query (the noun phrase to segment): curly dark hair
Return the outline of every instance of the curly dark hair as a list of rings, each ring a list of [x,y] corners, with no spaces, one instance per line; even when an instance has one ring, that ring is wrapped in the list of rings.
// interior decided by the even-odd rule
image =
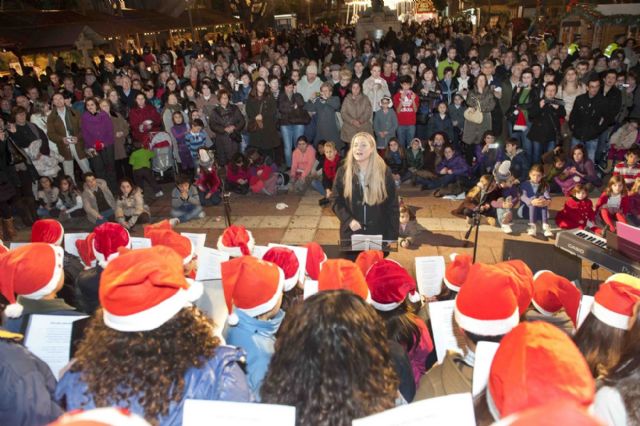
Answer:
[[[279,336],[275,344],[275,352],[261,389],[262,402],[296,406],[297,426],[315,425],[348,426],[355,419],[373,414],[394,407],[399,382],[391,363],[385,332],[375,311],[359,297],[348,291],[338,290],[318,293],[296,306],[288,313],[279,331]]]
[[[71,366],[71,371],[79,372],[97,406],[112,406],[119,402],[137,399],[144,410],[146,419],[157,419],[168,414],[170,403],[180,401],[183,395],[184,385],[184,374],[192,367],[199,368],[209,359],[213,357],[215,350],[220,344],[219,338],[213,335],[213,322],[195,307],[183,309],[170,320],[157,329],[143,332],[121,332],[108,327],[103,323],[102,308],[93,317],[87,327],[86,333],[76,353],[76,362]]]

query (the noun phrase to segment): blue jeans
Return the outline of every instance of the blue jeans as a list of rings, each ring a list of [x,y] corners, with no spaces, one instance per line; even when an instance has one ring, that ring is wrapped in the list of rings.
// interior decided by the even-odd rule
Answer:
[[[441,175],[435,179],[427,179],[418,177],[416,181],[417,183],[422,185],[426,189],[434,189],[441,188],[449,184],[456,182],[458,176],[451,174],[452,175],[446,174],[448,175]]]
[[[311,181],[311,187],[318,192],[324,197],[326,197],[326,191],[322,183],[322,180],[318,179],[315,179]]]
[[[416,125],[403,125],[398,127],[397,132],[397,136],[400,146],[404,147],[405,149],[409,149],[411,141],[415,136],[416,132]]]
[[[528,134],[530,129],[530,125],[527,125],[526,129],[522,131],[513,131],[512,126],[508,126],[509,132],[509,136],[516,139],[520,141],[520,145],[523,150],[526,154],[529,159],[533,158],[534,151],[534,147],[535,143],[528,138]]]
[[[609,140],[613,126],[603,131],[599,136],[596,150],[594,163],[597,165],[602,163],[604,159],[604,164],[606,161],[609,145]]]
[[[171,217],[178,218],[182,224],[198,217],[199,214],[203,211],[201,206],[196,205],[192,204],[183,204],[181,207],[175,208],[171,210]]]
[[[533,148],[533,154],[531,158],[533,164],[540,164],[542,155],[549,151],[553,150],[555,146],[555,141],[554,140],[544,143],[532,142]]]
[[[107,210],[99,212],[102,217],[103,215],[103,219],[97,219],[96,221],[96,225],[99,225],[110,221],[108,220],[115,215],[113,209],[109,209]]]
[[[584,145],[586,149],[588,158],[595,162],[596,154],[598,146],[598,138],[593,139],[585,141],[581,141],[575,138],[572,138],[571,145],[572,148],[577,145],[580,144]]]
[[[281,127],[281,133],[283,141],[283,145],[285,160],[287,167],[291,167],[292,155],[292,151],[296,145],[297,140],[300,136],[304,135],[305,129],[305,125],[285,125]]]
[[[202,206],[214,206],[219,204],[222,200],[220,193],[220,191],[215,192],[209,199],[205,198],[205,193],[201,191],[198,191],[199,195],[200,202]]]

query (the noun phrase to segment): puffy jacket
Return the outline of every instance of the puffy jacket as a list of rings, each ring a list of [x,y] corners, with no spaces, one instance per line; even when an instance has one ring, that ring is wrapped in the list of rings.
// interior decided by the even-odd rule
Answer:
[[[172,402],[167,415],[158,419],[158,425],[178,425],[182,423],[184,401],[188,399],[215,400],[241,402],[253,402],[253,396],[247,384],[246,377],[238,363],[244,362],[245,354],[243,350],[227,346],[220,346],[215,350],[215,355],[199,368],[190,368],[185,374],[183,395],[179,402]],[[67,371],[60,380],[55,391],[55,397],[57,401],[66,400],[67,410],[95,408],[95,402],[89,393],[87,385],[82,381],[80,372]],[[144,417],[144,410],[137,399],[131,399],[127,401],[119,401],[116,405],[120,407],[126,407],[132,412]]]
[[[63,411],[53,399],[56,381],[51,371],[47,365],[21,345],[12,341],[2,339],[13,337],[3,330],[0,330],[0,387],[4,391],[0,392],[0,423],[4,425],[21,426],[37,426],[51,422],[62,415]]]
[[[129,196],[121,196],[116,200],[115,217],[118,223],[123,226],[128,222],[128,226],[135,226],[139,216],[144,213],[150,214],[150,209],[144,202],[143,193],[139,188],[135,188]],[[127,221],[126,217],[130,217]]]
[[[446,168],[452,170],[452,174],[456,176],[461,176],[468,175],[469,171],[469,166],[461,155],[456,154],[450,159],[443,158],[436,168],[436,172],[439,174],[442,169]]]

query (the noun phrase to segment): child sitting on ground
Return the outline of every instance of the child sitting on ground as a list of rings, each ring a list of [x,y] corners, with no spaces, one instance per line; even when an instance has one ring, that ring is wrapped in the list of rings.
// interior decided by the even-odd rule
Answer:
[[[291,186],[295,191],[296,193],[301,194],[305,192],[307,187],[308,178],[311,172],[316,159],[316,153],[314,148],[308,142],[307,138],[304,136],[300,136],[297,140],[295,149],[292,154],[292,160],[290,174],[290,180]]]
[[[632,225],[636,226],[640,226],[640,177],[637,177],[632,187],[629,191],[628,195],[629,201],[629,210],[630,210],[627,214],[627,219]]]
[[[620,176],[623,178],[627,188],[630,188],[638,177],[640,177],[640,166],[639,162],[640,158],[640,146],[636,145],[627,150],[624,161],[620,162],[616,164],[613,173],[614,176]]]
[[[201,148],[199,151],[199,163],[198,174],[196,180],[200,202],[202,206],[210,206],[217,205],[222,201],[221,192],[221,183],[219,178],[212,158],[208,150]]]
[[[450,213],[456,216],[462,216],[466,217],[468,224],[472,223],[474,212],[478,211],[483,218],[486,218],[488,224],[492,226],[496,225],[496,210],[490,204],[498,197],[500,192],[492,182],[492,175],[482,175],[476,185],[468,191],[464,201],[460,204],[461,205]],[[483,201],[482,205],[479,204]]]
[[[191,180],[188,176],[180,175],[176,181],[176,186],[172,191],[172,209],[170,214],[172,218],[170,223],[174,226],[179,223],[184,223],[194,219],[204,218],[206,215],[202,208],[199,198],[198,190],[195,186],[191,185]]]
[[[549,186],[551,193],[560,193],[563,191],[560,187],[556,182],[555,178],[560,175],[565,171],[566,167],[566,157],[562,154],[558,154],[553,156],[552,163],[548,168],[546,173],[544,179]]]
[[[518,140],[514,138],[508,138],[505,144],[505,149],[506,159],[510,161],[511,167],[511,175],[517,180],[513,183],[517,184],[526,180],[527,173],[530,167],[530,161],[527,157],[526,153],[521,149]]]
[[[37,209],[38,216],[42,218],[53,217],[59,217],[60,211],[57,206],[59,199],[59,189],[53,184],[53,179],[47,176],[43,176],[39,178],[39,182],[37,194],[37,203],[39,203],[39,207]]]
[[[490,203],[492,207],[496,209],[496,219],[501,228],[504,233],[509,234],[513,233],[511,225],[513,221],[513,209],[518,207],[519,203],[519,194],[515,183],[516,179],[512,176],[510,171],[511,163],[507,160],[501,163],[497,163],[494,169],[494,178],[496,182],[497,192],[495,196],[495,200]]]
[[[229,190],[242,195],[249,193],[249,183],[250,175],[245,156],[241,153],[237,151],[233,156],[230,162],[226,166],[226,175],[227,185]]]
[[[398,241],[401,248],[411,248],[416,243],[416,239],[420,232],[418,226],[415,215],[404,203],[401,203],[399,211],[400,213],[399,218],[400,222],[399,235],[399,239]]]
[[[418,137],[411,140],[409,149],[406,152],[407,166],[413,182],[415,184],[416,177],[418,176],[418,171],[422,170],[424,166],[424,149],[421,141]]]
[[[275,165],[267,165],[264,158],[255,148],[249,148],[246,152],[249,164],[249,185],[252,192],[257,193],[262,193],[268,195],[275,195],[277,188],[277,169]]]
[[[397,138],[393,137],[388,142],[384,155],[385,162],[391,171],[396,187],[400,186],[401,182],[410,178],[410,175],[408,169],[407,161],[404,148],[400,146]]]
[[[637,145],[639,133],[637,120],[632,119],[612,134],[609,141],[610,145],[608,156],[608,160],[607,171],[610,172],[616,163],[625,159],[625,155],[629,149],[635,145]]]
[[[619,221],[626,224],[626,216],[630,209],[630,200],[627,194],[627,188],[621,176],[612,176],[609,181],[605,190],[599,198],[596,204],[596,222],[604,228],[600,233],[602,235],[604,231],[616,233],[615,223]]]
[[[336,148],[335,143],[331,141],[327,141],[324,145],[324,155],[321,180],[316,180],[312,181],[313,188],[322,194],[323,198],[319,200],[319,205],[324,206],[330,203],[329,199],[332,194],[333,183],[341,160]]]
[[[588,192],[586,187],[582,184],[577,184],[572,190],[569,197],[565,203],[563,209],[558,212],[555,219],[558,226],[562,229],[587,229],[592,230],[595,226],[595,213],[592,202],[588,197]]]
[[[529,171],[529,180],[522,183],[520,187],[522,194],[521,198],[524,204],[522,207],[522,217],[529,220],[529,226],[527,231],[527,235],[534,236],[537,234],[536,222],[539,216],[542,223],[543,232],[545,237],[553,237],[548,221],[549,213],[548,208],[551,201],[551,197],[549,193],[549,187],[543,179],[543,167],[539,164],[534,164]]]

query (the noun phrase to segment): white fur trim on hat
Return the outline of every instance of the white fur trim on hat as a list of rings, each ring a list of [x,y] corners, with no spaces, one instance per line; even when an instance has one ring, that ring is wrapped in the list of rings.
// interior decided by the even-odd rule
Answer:
[[[496,406],[493,398],[490,391],[489,387],[487,386],[486,392],[486,396],[487,406],[491,414],[495,421],[499,421],[501,418],[500,414]]]
[[[17,318],[21,317],[24,309],[24,307],[20,304],[16,302],[5,307],[4,314],[7,318]]]
[[[403,302],[393,302],[385,304],[383,303],[376,302],[375,300],[371,299],[370,304],[377,310],[385,312],[391,311],[396,308],[400,306]]]
[[[443,281],[446,287],[455,292],[459,292],[461,287],[453,284],[446,278],[446,273],[443,277]]]
[[[422,297],[418,290],[416,288],[416,291],[409,293],[408,297],[410,302],[412,303],[416,303],[421,302],[422,298]]]
[[[546,272],[550,272],[553,273],[553,271],[549,270],[539,270],[533,275],[533,279],[534,281],[542,274]]]
[[[103,254],[96,250],[95,243],[95,238],[92,242],[92,247],[97,264],[104,268],[106,267],[108,263],[119,256],[119,252],[117,250],[106,258]],[[128,238],[128,242],[126,248],[130,249],[132,245],[131,238],[129,231],[124,228],[127,233]]]
[[[457,323],[464,330],[477,335],[486,336],[497,336],[505,334],[518,325],[520,316],[518,306],[509,317],[503,319],[489,320],[481,320],[467,316],[461,313],[456,306],[454,312],[454,316]]]
[[[60,236],[53,244],[57,246],[61,246],[62,242],[64,238],[64,227],[63,229],[61,225],[62,231]]]
[[[592,306],[591,311],[599,320],[608,325],[612,327],[624,330],[629,330],[630,317],[626,315],[615,312],[607,308],[595,301]]]
[[[190,263],[193,259],[195,255],[195,247],[192,241],[190,240],[189,239],[191,250],[190,254],[186,256],[183,260],[183,265],[186,265]]]
[[[129,315],[123,316],[113,315],[103,308],[103,320],[106,325],[111,328],[123,332],[131,332],[148,331],[156,329],[161,326],[176,315],[180,310],[191,305],[191,303],[198,299],[203,291],[202,283],[191,280],[187,280],[190,284],[188,289],[179,289],[175,294],[156,305],[144,311]]]
[[[287,279],[285,277],[283,287],[285,292],[287,292],[293,289],[297,285],[299,276],[299,269],[293,276]]]

